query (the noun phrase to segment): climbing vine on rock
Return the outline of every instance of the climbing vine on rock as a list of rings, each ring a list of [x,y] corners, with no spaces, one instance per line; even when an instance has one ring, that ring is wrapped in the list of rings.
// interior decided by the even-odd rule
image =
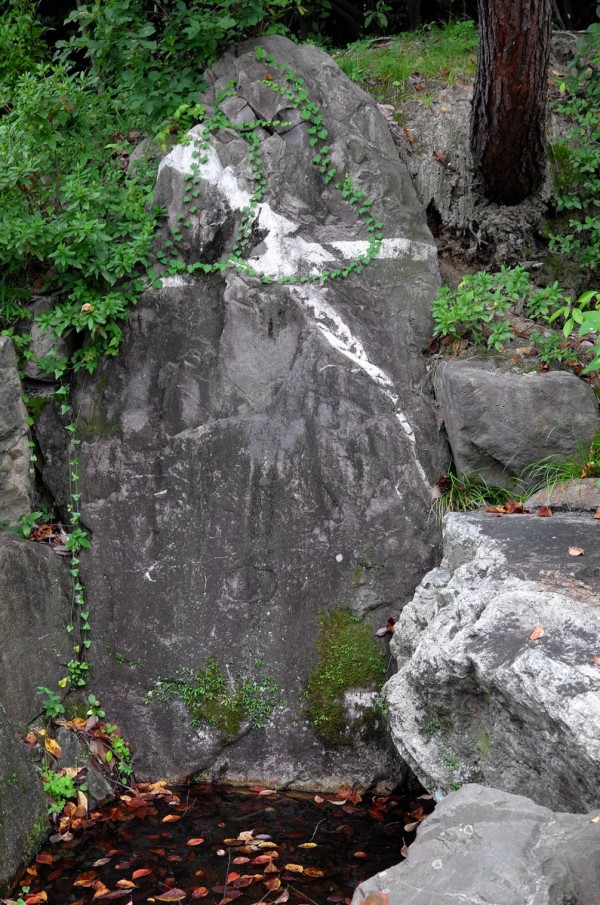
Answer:
[[[264,284],[273,283],[289,285],[315,283],[323,284],[337,278],[345,278],[354,273],[360,273],[377,255],[381,248],[383,224],[372,216],[371,211],[374,201],[354,185],[348,173],[338,174],[330,156],[329,133],[325,120],[316,103],[310,99],[303,80],[289,66],[279,63],[261,47],[255,49],[256,60],[270,67],[261,83],[283,97],[292,108],[299,111],[301,122],[306,123],[312,155],[311,161],[322,175],[325,185],[332,183],[346,201],[356,209],[366,228],[368,243],[364,253],[331,269],[324,269],[317,273],[279,277],[274,274],[260,274],[244,256],[260,211],[260,205],[267,193],[267,180],[264,172],[259,129],[277,130],[293,124],[278,119],[268,120],[261,119],[244,123],[233,123],[218,107],[223,100],[236,94],[235,81],[217,95],[214,115],[208,116],[200,104],[186,112],[200,119],[201,127],[193,138],[192,164],[185,178],[187,186],[182,199],[187,211],[179,215],[177,225],[171,229],[171,238],[164,243],[165,249],[157,254],[158,264],[164,267],[163,275],[192,274],[197,272],[216,273],[232,268],[251,277],[256,277]],[[231,250],[223,259],[213,263],[198,261],[186,264],[181,253],[182,231],[191,227],[191,217],[197,212],[201,193],[202,166],[207,164],[210,136],[223,129],[232,129],[249,143],[248,159],[254,182],[254,187],[249,202],[243,209]],[[271,75],[271,68],[281,74],[280,82]]]

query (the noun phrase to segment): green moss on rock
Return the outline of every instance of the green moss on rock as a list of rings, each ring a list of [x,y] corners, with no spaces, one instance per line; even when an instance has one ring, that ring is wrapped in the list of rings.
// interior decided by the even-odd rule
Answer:
[[[318,664],[308,677],[306,697],[307,701],[306,716],[322,740],[330,746],[349,744],[354,723],[349,724],[344,702],[344,693],[351,689],[359,688],[380,690],[385,679],[386,667],[385,659],[372,633],[372,628],[355,617],[349,609],[341,607],[319,617],[319,635],[317,640]]]

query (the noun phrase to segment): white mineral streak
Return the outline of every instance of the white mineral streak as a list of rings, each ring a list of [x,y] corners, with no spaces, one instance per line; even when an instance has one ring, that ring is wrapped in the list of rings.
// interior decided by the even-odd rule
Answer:
[[[313,317],[319,331],[330,345],[353,362],[376,383],[395,408],[395,415],[411,444],[416,467],[425,484],[430,487],[425,471],[417,456],[415,434],[407,418],[400,409],[398,396],[393,392],[393,382],[387,374],[370,360],[360,340],[355,337],[341,317],[325,299],[326,289],[309,286],[291,286],[290,293]],[[336,258],[318,243],[307,242],[294,234],[298,225],[274,211],[269,204],[261,202],[258,206],[258,226],[268,232],[263,244],[267,250],[251,262],[256,271],[278,277],[290,276],[298,272],[299,264],[319,265]],[[209,146],[206,150],[207,162],[198,166],[197,173],[205,180],[213,184],[226,199],[233,210],[240,210],[250,204],[250,194],[241,189],[231,167],[223,167],[215,148]],[[434,246],[401,238],[383,240],[378,258],[394,258],[409,254],[419,260],[425,260],[436,253]],[[192,157],[194,142],[187,145],[177,145],[161,162],[159,170],[167,166],[183,174],[191,173],[197,158]],[[339,241],[330,243],[344,258],[350,259],[367,252],[367,241]],[[190,131],[195,136],[201,131],[199,126]]]
[[[325,299],[325,289],[295,286],[290,288],[291,293],[299,300],[301,305],[312,314],[320,332],[332,347],[359,366],[380,388],[385,396],[391,401],[395,409],[395,415],[412,445],[415,464],[424,483],[429,487],[430,483],[427,478],[425,471],[417,456],[415,434],[408,420],[400,409],[398,396],[393,392],[393,382],[387,374],[370,360],[361,342],[353,334],[340,316]]]

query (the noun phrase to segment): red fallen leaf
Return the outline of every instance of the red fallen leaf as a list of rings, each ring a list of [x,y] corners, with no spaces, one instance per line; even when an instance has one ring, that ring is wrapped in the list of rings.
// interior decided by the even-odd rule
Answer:
[[[43,891],[36,894],[26,896],[25,901],[26,905],[41,905],[41,903],[47,902],[47,894]]]
[[[191,838],[193,839],[189,839],[186,843],[187,846],[196,846],[201,844],[205,841],[204,838]]]
[[[88,871],[79,875],[75,881],[74,881],[73,885],[87,888],[91,887],[93,883],[98,877],[97,871]]]
[[[173,888],[168,890],[164,893],[154,895],[153,897],[158,901],[170,902],[181,901],[186,898],[187,893],[183,890],[178,888]]]
[[[210,893],[207,887],[202,886],[196,888],[192,891],[191,898],[194,899],[198,899],[206,897]]]
[[[385,818],[384,813],[380,810],[375,808],[371,808],[368,812],[369,816],[376,821],[383,822]]]
[[[240,856],[233,859],[231,863],[238,865],[245,864],[250,862],[249,858],[244,856]]]
[[[389,898],[387,893],[381,892],[371,892],[363,901],[362,905],[389,905]]]
[[[233,884],[236,889],[244,888],[250,885],[255,882],[254,876],[249,875],[245,875],[238,878]]]
[[[37,737],[33,731],[29,731],[22,739],[26,743],[33,746],[37,745],[38,741]]]
[[[148,868],[141,868],[143,869],[138,869],[134,871],[132,875],[132,879],[135,880],[148,875],[152,873],[152,870]]]
[[[225,885],[228,885],[236,880],[240,878],[240,874],[234,871],[233,871],[228,874],[226,878]]]
[[[166,861],[173,862],[180,862],[183,860],[181,856],[177,854],[172,854],[168,856],[167,857]]]
[[[354,853],[353,857],[357,858],[364,859],[369,857],[368,854],[363,851],[358,851]]]
[[[162,820],[163,823],[168,823],[175,822],[180,820],[182,815],[171,814],[167,814]]]
[[[42,852],[37,854],[35,859],[37,863],[44,864],[53,864],[53,856],[49,853]]]
[[[49,874],[47,878],[48,882],[52,882],[56,879],[57,879],[61,876],[63,872],[63,868],[62,867],[53,871]]]
[[[552,511],[550,507],[544,505],[544,506],[540,507],[540,508],[537,513],[537,516],[542,517],[550,517],[553,515]]]
[[[277,856],[276,852],[271,853],[259,855],[252,860],[252,864],[265,864],[271,862],[273,858]]]

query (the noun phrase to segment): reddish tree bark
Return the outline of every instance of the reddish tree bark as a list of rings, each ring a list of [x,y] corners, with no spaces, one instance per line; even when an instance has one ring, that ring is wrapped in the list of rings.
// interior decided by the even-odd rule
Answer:
[[[478,0],[479,20],[479,34],[477,72],[471,119],[471,147],[476,174],[480,177],[485,195],[494,202],[505,205],[515,205],[534,193],[542,183],[545,171],[545,124],[547,89],[547,73],[550,43],[551,15],[551,0]]]

